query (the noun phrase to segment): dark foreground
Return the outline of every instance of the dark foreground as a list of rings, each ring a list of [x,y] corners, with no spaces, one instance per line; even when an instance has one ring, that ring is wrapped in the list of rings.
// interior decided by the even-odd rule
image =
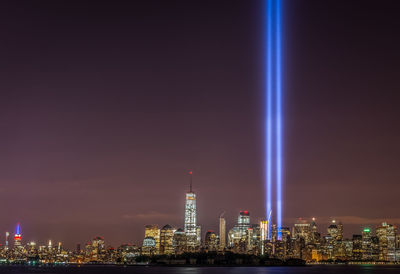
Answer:
[[[359,265],[355,266],[341,265],[323,265],[325,266],[287,267],[200,267],[193,267],[145,266],[63,266],[48,267],[40,266],[35,267],[23,266],[0,266],[0,273],[11,273],[15,274],[22,273],[47,273],[62,274],[66,273],[81,274],[131,274],[189,274],[226,274],[230,273],[235,274],[273,274],[277,273],[300,274],[312,273],[335,274],[365,274],[394,273],[400,273],[400,265]]]

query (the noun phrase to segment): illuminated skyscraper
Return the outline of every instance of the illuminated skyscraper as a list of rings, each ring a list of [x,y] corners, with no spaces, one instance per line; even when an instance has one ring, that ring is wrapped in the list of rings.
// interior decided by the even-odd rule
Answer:
[[[317,228],[316,219],[314,218],[312,218],[311,228],[311,232],[314,234],[318,232]]]
[[[238,227],[240,232],[244,234],[250,226],[250,213],[246,210],[242,211],[240,211],[240,213],[238,217]]]
[[[217,249],[217,237],[215,233],[212,231],[210,230],[206,233],[205,238],[205,246],[208,252],[209,251],[216,251]]]
[[[197,246],[198,247],[199,247],[201,242],[201,227],[198,225],[196,228],[196,234],[197,240],[196,238]]]
[[[229,230],[228,234],[229,246],[234,252],[244,252],[249,246],[250,235],[253,231],[250,228],[250,213],[247,211],[240,211],[238,218],[238,223],[233,228]],[[250,229],[251,231],[248,230]]]
[[[22,247],[21,240],[22,242],[22,237],[21,230],[19,222],[16,227],[16,232],[14,238],[14,247],[16,248],[20,248]]]
[[[161,229],[160,234],[160,254],[165,255],[169,255],[174,253],[174,249],[173,242],[174,232],[177,230],[171,226],[167,224]]]
[[[226,222],[224,216],[223,218],[223,214],[222,213],[219,219],[219,235],[220,241],[219,246],[220,250],[224,250],[226,246]]]
[[[158,254],[160,250],[160,230],[157,225],[146,225],[145,228],[145,238],[151,237],[152,238],[155,240],[155,254]]]
[[[188,193],[186,193],[185,214],[184,231],[186,235],[187,245],[189,251],[193,251],[197,249],[200,245],[200,241],[198,233],[199,229],[197,225],[196,206],[196,196],[192,189],[192,171],[190,171],[190,188]]]
[[[175,254],[181,254],[185,252],[187,247],[186,235],[183,229],[179,228],[174,232],[173,241],[174,250]]]
[[[152,237],[145,237],[143,241],[142,250],[142,255],[151,256],[156,255],[156,242],[154,238]]]
[[[264,255],[265,253],[265,243],[268,238],[268,221],[266,220],[262,220],[260,223],[260,243],[261,255]]]
[[[362,260],[363,253],[362,242],[362,235],[353,235],[352,242],[353,242],[352,247],[352,251],[353,259],[359,261],[357,260]]]
[[[275,243],[278,239],[278,233],[277,224],[270,223],[268,224],[270,229],[269,234],[270,234],[270,238],[269,240],[273,243]]]
[[[8,243],[9,232],[4,233],[6,234],[5,237],[5,249],[8,250],[9,248],[9,241]]]
[[[396,255],[395,251],[396,247],[396,234],[397,228],[394,226],[385,222],[380,225],[382,226],[376,228],[376,234],[379,240],[379,259],[385,261],[395,261],[396,259]]]
[[[104,255],[105,251],[105,242],[103,237],[97,236],[92,240],[91,247],[91,259],[95,261],[101,260]]]
[[[337,239],[338,241],[342,241],[343,239],[343,225],[339,220],[338,226],[337,224],[338,228],[338,234]]]
[[[365,260],[372,260],[373,256],[372,243],[371,231],[370,228],[364,228],[362,232],[362,259]]]
[[[332,220],[331,224],[328,228],[328,234],[336,241],[341,241],[343,238],[343,226],[341,222],[337,223],[337,221],[336,220]]]
[[[32,241],[26,244],[26,251],[27,251],[26,253],[29,257],[34,256],[36,255],[36,251],[37,251],[36,247],[36,243]]]
[[[311,224],[305,220],[303,219],[299,219],[295,225],[294,223],[294,230],[293,237],[296,239],[303,239],[305,243],[306,244],[310,243],[312,237],[311,236]]]
[[[62,243],[60,242],[58,242],[57,248],[57,252],[60,254],[62,250]]]
[[[311,243],[314,244],[314,245],[319,243],[320,239],[320,233],[319,233],[317,228],[316,219],[314,218],[312,218],[311,229]]]

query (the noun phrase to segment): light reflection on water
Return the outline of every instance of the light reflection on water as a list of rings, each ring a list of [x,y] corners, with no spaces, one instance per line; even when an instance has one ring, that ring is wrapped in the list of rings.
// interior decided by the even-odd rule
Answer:
[[[342,265],[328,265],[324,266],[316,266],[294,267],[148,267],[145,271],[138,269],[130,269],[123,274],[203,274],[286,274],[284,273],[293,274],[316,274],[320,273],[325,274],[375,274],[386,273],[390,274],[395,273],[400,273],[400,266],[391,266],[377,265],[379,266],[365,265],[350,266]]]
[[[0,274],[32,274],[36,273],[45,274],[287,274],[316,274],[320,273],[325,274],[375,274],[388,273],[386,274],[400,273],[400,266],[390,265],[359,265],[355,266],[337,265],[328,265],[324,266],[287,267],[175,267],[131,266],[127,267],[109,266],[93,266],[71,267],[0,267]]]
[[[400,273],[400,266],[380,265],[359,265],[355,266],[337,265],[328,265],[324,266],[316,266],[294,267],[162,267],[157,269],[148,269],[148,272],[130,272],[133,274],[174,274],[286,274],[284,273],[293,274],[316,274],[320,273],[325,274],[375,274],[386,273],[391,274],[396,273]]]

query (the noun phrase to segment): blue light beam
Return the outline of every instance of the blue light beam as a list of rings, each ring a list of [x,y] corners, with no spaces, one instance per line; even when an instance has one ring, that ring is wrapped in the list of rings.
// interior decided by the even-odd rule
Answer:
[[[265,103],[265,169],[266,191],[266,217],[272,212],[273,219],[276,220],[277,232],[277,239],[281,240],[282,214],[282,208],[283,202],[282,198],[283,170],[283,147],[282,140],[283,135],[282,92],[282,0],[266,0],[266,15],[265,26],[266,34],[265,49],[266,79],[265,86],[266,90]],[[271,239],[271,223],[269,220],[268,225],[268,239]],[[275,201],[276,207],[272,209],[272,201]],[[274,189],[277,197],[271,197]]]
[[[265,148],[266,160],[266,175],[265,173],[267,187],[266,188],[266,216],[271,213],[272,207],[272,91],[272,45],[272,0],[267,0],[266,11],[267,16],[266,25],[267,32],[266,49],[267,52],[266,57],[266,62],[267,66],[266,73],[266,92],[267,90],[266,98],[266,118],[265,116],[266,124],[265,128],[266,142]],[[268,239],[270,239],[271,233],[271,224],[272,223],[268,222]]]
[[[280,241],[281,239],[282,215],[282,60],[281,41],[282,37],[281,9],[281,0],[277,0],[276,3],[276,69],[276,133],[276,185],[277,195],[276,199],[277,213],[277,237]]]

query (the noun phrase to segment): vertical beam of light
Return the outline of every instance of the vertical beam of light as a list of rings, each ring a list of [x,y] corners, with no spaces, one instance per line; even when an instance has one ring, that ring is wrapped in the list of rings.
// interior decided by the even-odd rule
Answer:
[[[276,100],[276,191],[277,195],[276,199],[277,221],[277,237],[280,241],[281,239],[282,215],[282,66],[281,37],[282,33],[281,18],[281,0],[276,0],[276,13],[275,17],[276,31],[276,65],[275,69]]]
[[[266,181],[266,217],[271,212],[272,206],[271,199],[272,201],[272,13],[272,0],[267,0],[266,11],[266,15],[267,17],[265,21],[266,23],[267,37],[266,42],[266,92],[267,90],[266,99],[266,114],[265,121],[266,123],[265,128],[266,142],[265,146],[266,162],[266,175],[265,173]],[[271,229],[271,224],[272,223],[268,222],[268,239],[270,239]]]
[[[282,0],[266,0],[266,12],[265,29],[266,33],[265,48],[266,52],[265,56],[266,70],[266,81],[265,85],[266,89],[265,104],[265,158],[266,164],[265,169],[266,191],[266,215],[270,216],[272,209],[272,200],[275,204],[273,216],[276,221],[277,235],[277,239],[281,241],[282,213],[282,208],[283,204],[282,195],[283,173],[283,154],[282,133],[283,129],[282,96]],[[271,220],[269,217],[268,228],[268,239],[271,239]],[[276,196],[272,199],[273,196],[272,191],[274,189]]]

